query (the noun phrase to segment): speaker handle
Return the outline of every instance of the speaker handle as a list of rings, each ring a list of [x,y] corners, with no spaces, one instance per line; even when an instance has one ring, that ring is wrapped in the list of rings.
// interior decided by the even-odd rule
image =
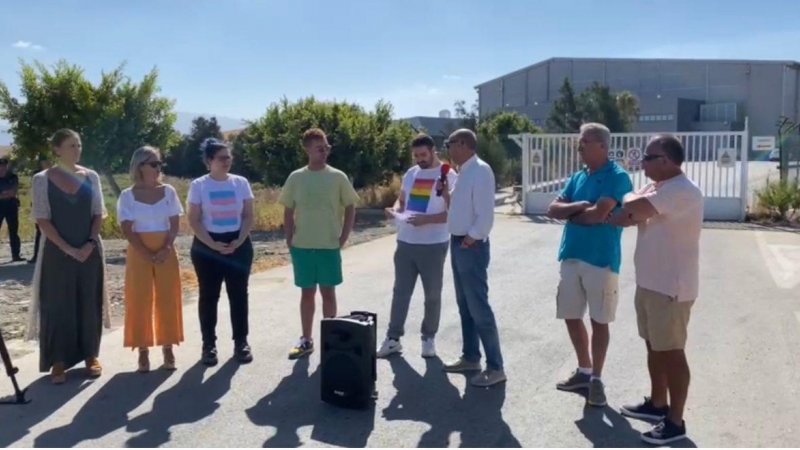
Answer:
[[[372,319],[376,329],[378,328],[377,315],[378,314],[370,312],[364,311],[351,311],[350,315],[361,315],[369,317]]]
[[[371,318],[374,324],[373,331],[373,344],[376,344],[378,339],[377,332],[378,326],[377,317],[377,313],[375,313],[364,311],[351,311],[351,315],[363,315]],[[373,381],[377,381],[377,361],[373,356],[372,365],[372,375]],[[377,397],[377,390],[373,394],[376,399]]]

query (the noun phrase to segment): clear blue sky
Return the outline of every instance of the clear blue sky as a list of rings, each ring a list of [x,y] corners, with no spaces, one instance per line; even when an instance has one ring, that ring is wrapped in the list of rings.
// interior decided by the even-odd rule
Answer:
[[[163,94],[176,99],[178,110],[247,119],[260,116],[268,105],[284,96],[294,100],[311,94],[324,99],[347,99],[370,107],[380,98],[393,102],[397,116],[434,115],[458,99],[475,99],[474,85],[552,56],[771,59],[800,59],[800,0],[659,0],[647,2],[635,0],[461,0],[217,0],[0,0],[0,78],[16,90],[19,58],[50,63],[62,58],[83,66],[92,78],[126,60],[129,74],[138,78],[156,65],[160,71]]]

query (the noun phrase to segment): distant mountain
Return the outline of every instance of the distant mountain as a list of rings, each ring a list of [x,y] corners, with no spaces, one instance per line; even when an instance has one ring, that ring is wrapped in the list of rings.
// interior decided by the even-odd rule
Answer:
[[[182,134],[188,134],[191,130],[192,122],[196,117],[201,116],[209,118],[213,116],[217,119],[222,131],[229,131],[244,128],[247,124],[241,119],[236,119],[228,117],[218,116],[211,114],[205,114],[186,112],[177,112],[177,119],[175,123],[175,129]],[[0,120],[0,145],[10,145],[12,142],[12,138],[8,131],[8,123]]]
[[[227,131],[244,128],[247,124],[241,119],[236,119],[228,117],[216,116],[212,114],[208,114],[185,112],[178,111],[177,113],[177,119],[175,123],[175,129],[182,134],[188,134],[191,130],[192,122],[196,117],[203,116],[207,118],[216,117],[222,131]]]

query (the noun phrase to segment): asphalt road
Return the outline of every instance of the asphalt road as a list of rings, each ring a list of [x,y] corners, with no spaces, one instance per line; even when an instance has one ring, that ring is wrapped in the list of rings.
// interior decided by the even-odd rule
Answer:
[[[618,407],[648,394],[644,344],[637,336],[633,300],[634,285],[632,259],[636,230],[625,231],[620,304],[605,373],[610,407],[600,409],[586,408],[583,396],[556,391],[554,385],[576,365],[564,325],[554,319],[558,267],[555,261],[561,225],[533,223],[529,218],[498,216],[492,239],[491,296],[499,324],[509,380],[506,385],[484,390],[467,387],[464,376],[442,374],[440,359],[425,361],[419,355],[418,329],[423,311],[419,287],[407,322],[406,354],[378,363],[378,400],[373,410],[349,412],[319,402],[319,354],[293,364],[285,356],[299,334],[298,293],[292,284],[290,266],[254,275],[251,293],[251,341],[256,357],[254,364],[240,367],[228,360],[230,330],[223,301],[220,315],[221,365],[209,370],[195,364],[200,348],[195,306],[188,305],[185,312],[187,342],[177,350],[179,370],[174,373],[135,374],[136,354],[122,349],[120,330],[106,334],[101,357],[107,372],[98,382],[84,382],[79,371],[70,373],[69,383],[55,388],[37,371],[37,354],[30,354],[17,361],[34,402],[26,406],[0,408],[0,446],[173,446],[186,447],[333,446],[413,447],[417,446],[542,447],[641,446],[638,436],[648,425],[619,416]],[[690,439],[680,445],[712,447],[790,447],[800,445],[800,297],[800,234],[709,229],[703,232],[701,296],[693,311],[688,352],[693,375],[686,417]],[[393,237],[349,248],[344,252],[346,281],[340,290],[341,311],[364,308],[379,313],[380,334],[385,333],[391,297]],[[459,356],[460,327],[449,274],[446,280],[438,350],[444,360]],[[0,390],[10,393],[10,383],[0,377]]]

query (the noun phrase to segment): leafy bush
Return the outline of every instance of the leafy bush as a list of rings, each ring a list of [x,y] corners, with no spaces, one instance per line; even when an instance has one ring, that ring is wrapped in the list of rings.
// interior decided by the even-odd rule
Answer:
[[[756,193],[760,206],[766,209],[773,218],[781,220],[791,220],[794,216],[796,210],[800,209],[800,187],[797,181],[782,180],[775,182],[770,182],[768,178],[766,187]]]
[[[409,167],[411,158],[408,148],[414,134],[409,124],[392,121],[392,106],[379,101],[374,111],[366,111],[358,105],[344,102],[322,102],[311,97],[292,103],[285,99],[269,107],[265,115],[252,123],[238,136],[237,143],[257,171],[263,175],[262,180],[267,185],[281,185],[292,171],[307,164],[301,145],[302,134],[309,128],[317,127],[326,132],[332,151],[329,162],[352,177],[355,188],[384,183]]]
[[[504,185],[507,179],[509,164],[509,159],[506,153],[506,149],[498,137],[478,134],[478,146],[477,150],[478,156],[491,166],[494,173],[497,186]]]
[[[517,112],[509,111],[504,111],[490,115],[478,123],[477,128],[478,133],[485,136],[496,137],[502,144],[506,150],[507,158],[520,160],[522,150],[519,145],[508,137],[509,135],[527,133],[541,133],[542,130],[538,127],[526,116]]]

